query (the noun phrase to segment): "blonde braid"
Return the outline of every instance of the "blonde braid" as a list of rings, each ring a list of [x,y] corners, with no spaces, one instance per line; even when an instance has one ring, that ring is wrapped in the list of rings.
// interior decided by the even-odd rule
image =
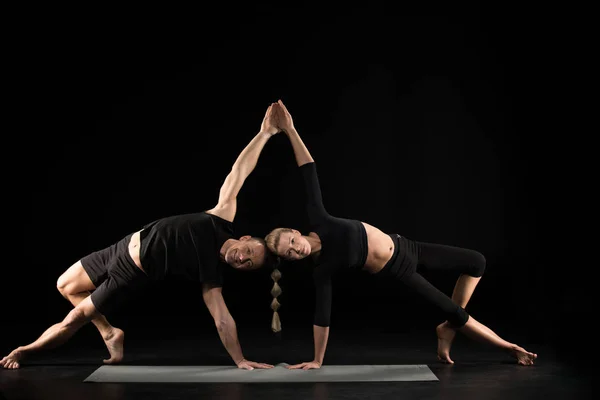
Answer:
[[[271,291],[273,298],[271,305],[273,311],[272,326],[271,325],[272,331],[276,333],[282,331],[281,322],[279,316],[278,311],[280,304],[277,298],[282,292],[282,290],[278,283],[281,277],[281,272],[275,267],[271,274],[271,278],[273,279],[274,283],[273,287]]]

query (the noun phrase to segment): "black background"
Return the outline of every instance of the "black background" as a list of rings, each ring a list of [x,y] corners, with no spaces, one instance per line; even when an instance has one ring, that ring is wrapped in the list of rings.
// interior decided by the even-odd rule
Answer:
[[[317,163],[325,205],[332,215],[357,219],[416,240],[449,244],[478,250],[488,258],[487,270],[468,307],[474,316],[511,341],[513,335],[529,342],[553,345],[567,358],[574,357],[570,340],[589,336],[582,278],[568,261],[579,251],[567,242],[580,233],[565,230],[561,195],[568,195],[571,185],[556,165],[570,156],[566,142],[551,139],[557,120],[552,110],[566,79],[560,74],[560,27],[524,10],[484,8],[429,9],[416,7],[393,10],[371,2],[369,6],[325,12],[315,7],[213,5],[211,9],[39,9],[14,16],[19,22],[9,36],[5,65],[9,66],[4,150],[5,176],[5,261],[3,269],[2,346],[5,351],[35,339],[48,325],[60,321],[71,308],[55,288],[59,275],[82,256],[105,247],[157,217],[209,209],[217,203],[219,187],[242,148],[257,133],[268,104],[281,98],[290,110],[298,130]],[[369,337],[382,330],[403,332],[432,327],[441,320],[435,311],[390,282],[381,282],[365,273],[351,273],[335,280],[332,330],[364,330]],[[262,236],[277,225],[302,227],[301,198],[292,150],[285,136],[277,135],[267,144],[257,166],[239,193],[235,233]],[[107,318],[139,337],[175,337],[206,332],[217,337],[196,285],[185,282],[169,282],[144,294]],[[224,296],[241,332],[270,335],[270,271],[244,272],[227,270]],[[281,317],[285,331],[311,335],[312,289],[307,264],[283,266]],[[431,276],[431,281],[450,294],[456,277]],[[77,336],[85,339],[92,328]]]

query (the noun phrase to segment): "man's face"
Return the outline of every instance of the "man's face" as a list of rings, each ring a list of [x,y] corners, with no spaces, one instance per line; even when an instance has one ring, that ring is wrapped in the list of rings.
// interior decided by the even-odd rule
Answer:
[[[247,270],[251,270],[260,268],[263,265],[266,253],[266,249],[263,243],[247,237],[242,237],[233,245],[229,248],[225,255],[225,262],[236,269]]]

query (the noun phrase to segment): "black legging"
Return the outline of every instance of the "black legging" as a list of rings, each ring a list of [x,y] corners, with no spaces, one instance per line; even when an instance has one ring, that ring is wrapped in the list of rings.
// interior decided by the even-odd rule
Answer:
[[[392,257],[380,272],[380,274],[389,275],[398,279],[417,294],[442,311],[451,325],[457,329],[465,325],[469,317],[468,313],[448,296],[427,281],[418,271],[446,271],[478,277],[483,275],[486,264],[485,257],[479,252],[469,249],[445,245],[413,241],[396,234],[389,235],[395,243],[394,253]]]

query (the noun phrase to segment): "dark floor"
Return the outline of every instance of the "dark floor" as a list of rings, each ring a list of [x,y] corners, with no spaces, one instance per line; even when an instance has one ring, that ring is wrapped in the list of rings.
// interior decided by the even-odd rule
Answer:
[[[592,399],[592,373],[589,369],[577,367],[575,363],[562,360],[553,349],[545,345],[519,342],[523,346],[540,355],[533,367],[517,366],[507,354],[458,336],[454,345],[452,355],[456,364],[450,366],[437,363],[435,356],[435,338],[431,332],[385,333],[363,335],[359,330],[352,336],[344,332],[332,332],[325,362],[331,364],[427,364],[440,381],[432,382],[393,382],[271,383],[252,384],[244,383],[184,383],[154,384],[128,383],[124,384],[84,383],[84,379],[100,366],[101,359],[107,355],[95,333],[88,331],[62,347],[30,359],[20,370],[0,370],[0,389],[6,399],[101,400],[128,399],[387,399],[512,399]],[[231,361],[221,345],[215,332],[209,332],[196,338],[168,336],[166,340],[143,339],[139,333],[128,334],[124,364],[135,365],[230,365]],[[281,362],[294,363],[304,361],[312,355],[312,342],[304,335],[275,337],[245,333],[240,335],[246,357],[253,360],[275,364]]]

